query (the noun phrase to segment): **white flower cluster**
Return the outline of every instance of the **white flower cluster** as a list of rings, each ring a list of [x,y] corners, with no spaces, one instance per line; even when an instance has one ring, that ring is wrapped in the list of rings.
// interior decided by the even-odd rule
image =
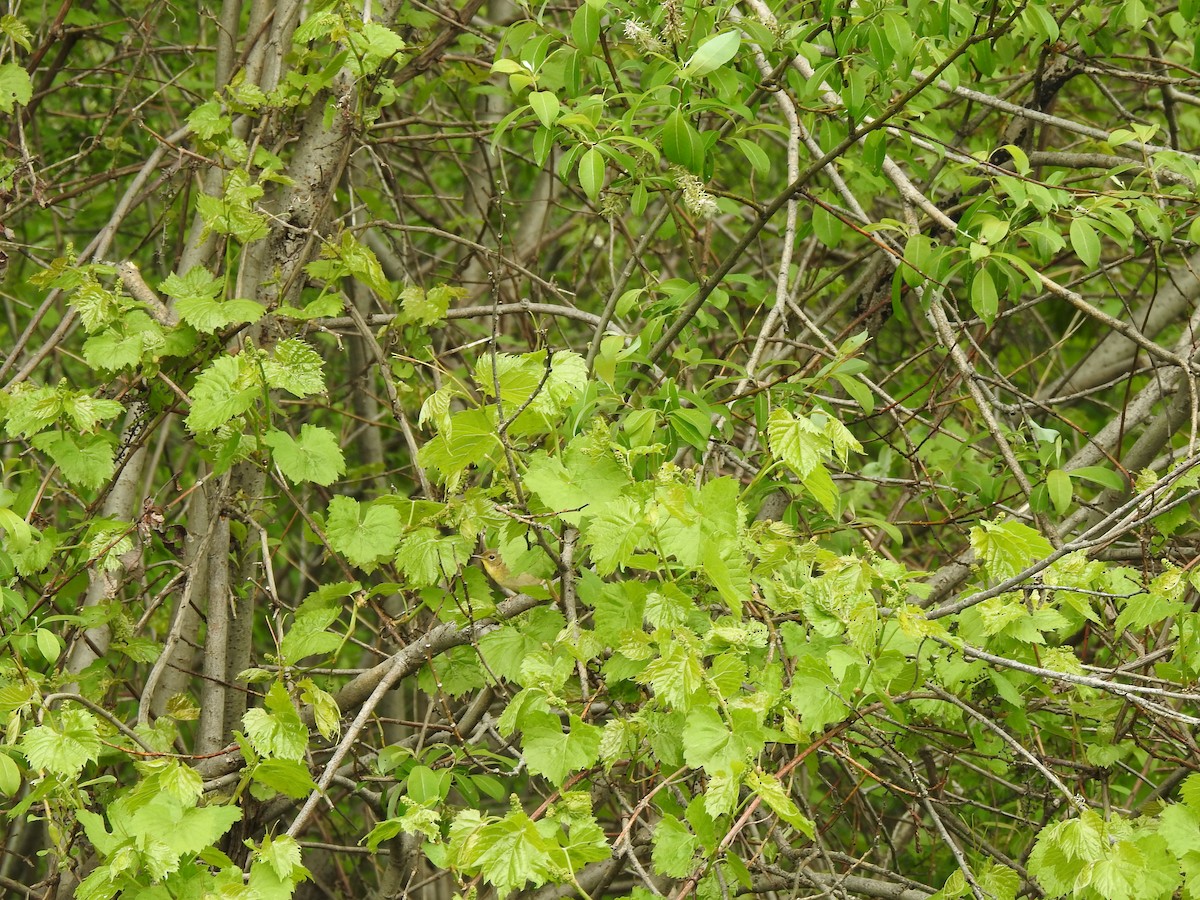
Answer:
[[[692,214],[705,219],[713,219],[720,211],[716,200],[704,189],[704,185],[698,177],[681,169],[675,169],[674,174],[676,183],[682,193],[684,205]]]
[[[664,51],[664,45],[653,33],[647,25],[639,19],[635,17],[625,21],[624,35],[626,39],[631,41],[637,45],[639,49],[645,53],[659,53]]]

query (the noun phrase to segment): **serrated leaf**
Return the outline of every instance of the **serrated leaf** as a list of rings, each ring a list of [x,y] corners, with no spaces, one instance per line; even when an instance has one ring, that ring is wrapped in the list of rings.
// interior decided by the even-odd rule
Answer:
[[[1035,560],[1049,555],[1054,551],[1049,541],[1034,529],[1017,521],[1004,520],[984,523],[971,529],[971,543],[976,553],[994,577],[1004,579],[1012,577]]]
[[[587,526],[585,536],[592,549],[592,558],[600,575],[609,575],[624,565],[635,551],[649,535],[649,530],[642,513],[642,507],[632,499],[623,497],[606,505]]]
[[[232,117],[225,114],[220,103],[215,100],[211,100],[194,108],[188,116],[187,121],[193,133],[206,140],[210,140],[218,134],[223,134],[230,131],[232,124]]]
[[[270,387],[283,389],[298,397],[305,397],[313,394],[322,393],[326,390],[322,358],[308,343],[299,339],[286,339],[277,344],[271,357],[262,361],[263,372]]]
[[[807,837],[812,838],[815,833],[815,824],[801,812],[798,806],[786,792],[780,782],[774,775],[758,770],[752,770],[747,776],[746,783],[781,819],[796,828]]]
[[[547,713],[538,713],[529,717],[522,726],[522,747],[530,772],[543,775],[556,786],[561,786],[568,774],[592,765],[598,757],[602,729],[586,723],[577,716],[571,715],[565,733],[558,717]]]
[[[114,471],[115,438],[104,432],[90,435],[56,431],[50,431],[35,435],[32,441],[34,447],[48,454],[70,483],[86,489],[96,489],[107,483]]]
[[[175,309],[181,319],[201,333],[211,334],[234,324],[254,323],[266,313],[266,308],[257,302],[245,299],[235,299],[227,301],[197,297],[190,297],[177,301]]]
[[[258,860],[267,864],[281,880],[286,881],[292,877],[296,870],[302,869],[301,864],[301,849],[296,840],[289,835],[285,834],[273,837],[267,836],[256,854]]]
[[[81,710],[69,709],[62,712],[60,716],[48,720],[47,724],[32,728],[23,735],[21,743],[31,766],[36,769],[45,769],[56,774],[73,778],[77,777],[86,763],[97,760],[101,750],[96,718],[91,714]]]
[[[213,361],[197,378],[191,392],[192,406],[186,421],[188,426],[194,433],[213,431],[249,409],[262,394],[262,382],[255,367],[247,365],[243,356],[222,355]]]
[[[460,535],[444,536],[434,528],[425,527],[417,529],[403,538],[395,558],[396,565],[414,587],[432,586],[453,576],[471,558],[471,543]]]
[[[26,25],[14,15],[8,14],[0,17],[0,32],[10,37],[14,43],[20,46],[27,51],[31,50],[32,33]]]
[[[326,533],[334,550],[344,555],[349,562],[363,568],[368,568],[393,555],[399,544],[402,532],[402,526],[398,512],[390,506],[379,504],[371,505],[363,515],[359,502],[349,497],[338,496],[331,499],[326,522]]]
[[[655,825],[653,839],[652,863],[656,873],[675,878],[683,878],[691,874],[695,867],[695,853],[699,846],[699,839],[687,829],[686,825],[673,815],[667,814]]]
[[[298,761],[302,760],[308,745],[308,733],[283,684],[276,680],[264,699],[264,707],[250,709],[243,716],[242,721],[248,739],[256,751],[264,757]]]
[[[307,767],[298,761],[287,759],[266,759],[254,767],[252,777],[254,781],[274,791],[294,799],[302,799],[317,788]]]
[[[784,462],[802,479],[814,471],[828,455],[828,442],[820,428],[805,417],[792,414],[778,407],[772,412],[768,421],[768,442],[773,455]]]
[[[272,457],[284,475],[293,483],[310,482],[327,487],[346,472],[345,460],[335,435],[327,429],[305,423],[296,439],[279,430],[271,430],[263,438],[263,443],[272,448]]]
[[[24,68],[19,65],[10,63],[0,65],[0,112],[11,114],[16,106],[28,104],[32,96],[32,83]]]

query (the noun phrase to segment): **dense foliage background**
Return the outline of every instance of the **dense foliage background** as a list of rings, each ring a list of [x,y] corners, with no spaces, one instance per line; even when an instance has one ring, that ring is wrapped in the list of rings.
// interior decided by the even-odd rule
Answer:
[[[597,0],[526,6],[504,0],[10,2],[0,18],[1,347],[0,618],[0,887],[7,897],[66,898],[607,897],[1156,898],[1200,896],[1200,522],[1200,303],[1200,1]],[[473,555],[495,548],[509,576],[490,581]]]

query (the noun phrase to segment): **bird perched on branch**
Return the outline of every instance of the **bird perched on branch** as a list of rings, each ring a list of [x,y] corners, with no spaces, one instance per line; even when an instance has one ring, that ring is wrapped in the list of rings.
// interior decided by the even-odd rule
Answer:
[[[487,574],[495,583],[509,590],[520,592],[532,587],[550,588],[553,593],[546,579],[524,572],[514,574],[503,560],[499,552],[494,549],[488,549],[478,555]]]

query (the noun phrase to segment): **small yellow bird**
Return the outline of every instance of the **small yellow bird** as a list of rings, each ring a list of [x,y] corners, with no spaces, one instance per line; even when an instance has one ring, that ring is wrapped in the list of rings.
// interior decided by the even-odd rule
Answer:
[[[486,572],[496,583],[505,588],[518,592],[529,587],[547,587],[546,580],[528,573],[513,574],[508,567],[497,550],[488,549],[478,556],[481,561]]]

